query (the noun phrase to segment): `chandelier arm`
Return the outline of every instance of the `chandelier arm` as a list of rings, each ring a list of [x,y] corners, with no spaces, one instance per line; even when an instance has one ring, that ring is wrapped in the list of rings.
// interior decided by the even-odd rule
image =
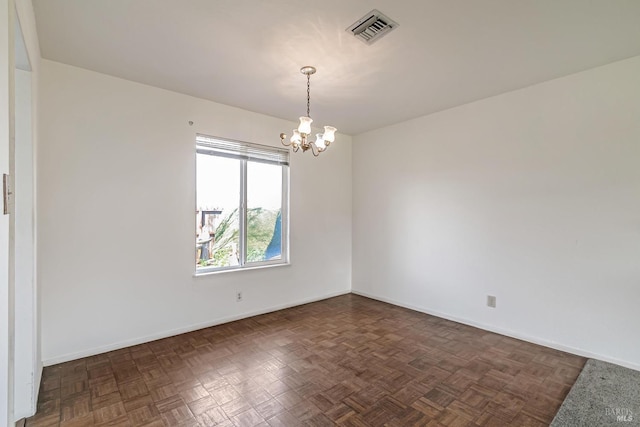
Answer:
[[[291,146],[291,142],[286,142],[286,134],[282,133],[280,134],[281,142],[283,145],[288,147]]]
[[[321,151],[316,145],[315,142],[310,142],[309,145],[314,156],[317,157],[318,157]]]

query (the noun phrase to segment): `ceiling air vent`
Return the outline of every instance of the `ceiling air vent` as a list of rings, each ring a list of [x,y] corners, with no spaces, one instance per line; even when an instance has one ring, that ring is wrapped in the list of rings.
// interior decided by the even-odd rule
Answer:
[[[377,10],[374,9],[345,30],[355,35],[354,36],[367,44],[372,44],[398,26],[398,24]]]

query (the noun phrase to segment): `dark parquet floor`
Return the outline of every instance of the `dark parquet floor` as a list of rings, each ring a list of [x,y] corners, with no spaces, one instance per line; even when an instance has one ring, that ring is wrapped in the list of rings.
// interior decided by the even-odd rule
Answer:
[[[583,358],[362,297],[350,294],[44,368],[37,413],[27,420],[26,427],[107,425],[114,426],[386,426],[545,426],[550,423],[585,363]]]

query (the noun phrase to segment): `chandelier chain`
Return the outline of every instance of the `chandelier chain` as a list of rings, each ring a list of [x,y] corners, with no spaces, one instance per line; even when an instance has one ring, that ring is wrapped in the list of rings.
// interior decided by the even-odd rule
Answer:
[[[307,117],[310,117],[310,74],[307,74]]]

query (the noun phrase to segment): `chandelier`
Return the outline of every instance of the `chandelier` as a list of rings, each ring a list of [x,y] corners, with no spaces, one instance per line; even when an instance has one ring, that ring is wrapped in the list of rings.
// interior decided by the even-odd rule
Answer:
[[[307,115],[299,118],[300,122],[298,128],[293,130],[293,134],[287,143],[287,136],[284,132],[280,134],[280,138],[283,145],[292,147],[293,151],[296,152],[300,149],[304,152],[310,149],[314,156],[318,156],[321,152],[325,151],[328,147],[335,139],[336,128],[331,126],[324,126],[324,134],[317,133],[315,142],[308,139],[311,132],[311,124],[313,121],[310,117],[310,76],[316,72],[316,68],[312,66],[305,66],[300,69],[301,73],[307,76]]]

